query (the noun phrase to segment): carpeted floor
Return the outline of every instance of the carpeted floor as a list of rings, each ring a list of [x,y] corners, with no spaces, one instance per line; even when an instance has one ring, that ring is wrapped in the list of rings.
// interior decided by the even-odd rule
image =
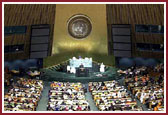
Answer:
[[[86,99],[89,103],[91,111],[98,111],[98,109],[95,104],[91,94],[89,91],[88,84],[85,84],[85,86],[87,87],[87,91],[86,95],[85,93]]]
[[[44,82],[44,88],[42,94],[41,100],[39,101],[38,106],[36,110],[37,111],[46,111],[47,110],[48,98],[48,94],[50,87],[50,82]]]

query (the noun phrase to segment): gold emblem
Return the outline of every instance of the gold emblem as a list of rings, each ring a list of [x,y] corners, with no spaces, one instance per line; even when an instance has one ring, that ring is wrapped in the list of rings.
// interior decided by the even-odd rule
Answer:
[[[83,15],[76,15],[72,17],[71,17],[68,22],[68,31],[71,36],[77,39],[79,39],[86,38],[91,32],[92,26],[90,20],[87,16]]]

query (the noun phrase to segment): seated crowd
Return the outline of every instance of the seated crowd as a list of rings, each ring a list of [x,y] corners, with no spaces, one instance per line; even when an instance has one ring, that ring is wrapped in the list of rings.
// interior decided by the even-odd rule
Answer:
[[[4,95],[4,110],[7,111],[35,111],[39,101],[41,97],[41,95],[43,88],[43,81],[41,80],[30,79],[24,78],[19,78],[17,82],[18,83],[13,84],[12,88],[10,88],[8,92]]]
[[[147,70],[147,67],[138,67],[126,70],[128,72],[125,72],[125,84],[135,97],[139,99],[141,103],[146,105],[149,110],[154,111],[163,111],[164,109],[164,74],[163,70],[164,66],[163,64],[160,64],[155,67],[154,67],[149,70],[149,67]]]
[[[137,103],[133,98],[132,100],[131,96],[124,87],[125,86],[119,86],[118,81],[117,83],[114,79],[113,81],[97,82],[90,82],[89,85],[89,91],[90,91],[92,95],[96,105],[100,111],[142,111],[142,107],[138,107],[137,104]]]
[[[51,82],[49,93],[49,99],[47,109],[49,111],[89,111],[90,109],[90,108],[89,104],[85,98],[85,94],[84,89],[81,83],[77,83],[61,82],[53,82],[52,84]]]
[[[126,86],[121,86],[118,82],[114,80],[110,81],[98,82],[89,82],[88,86],[95,104],[100,111],[143,111],[143,108],[137,104],[135,98],[139,100],[142,104],[146,105],[147,109],[151,111],[164,111],[164,64],[160,64],[154,67],[144,67],[146,66],[138,67],[132,67],[125,70],[119,70],[118,73],[122,76],[124,76],[124,85]],[[18,77],[15,83],[12,76],[14,72],[13,73],[9,72],[5,72],[5,86],[9,86],[8,92],[4,96],[4,111],[35,111],[41,98],[43,89],[43,84],[44,84],[42,80],[23,78]],[[90,107],[88,102],[85,97],[87,90],[82,83],[59,82],[55,81],[50,84],[50,89],[48,93],[49,98],[47,106],[47,111],[90,111]]]

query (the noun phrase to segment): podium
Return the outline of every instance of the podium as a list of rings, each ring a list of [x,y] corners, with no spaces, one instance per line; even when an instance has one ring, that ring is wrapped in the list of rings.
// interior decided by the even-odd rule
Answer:
[[[76,76],[79,77],[89,77],[89,70],[85,68],[77,68],[76,71]]]

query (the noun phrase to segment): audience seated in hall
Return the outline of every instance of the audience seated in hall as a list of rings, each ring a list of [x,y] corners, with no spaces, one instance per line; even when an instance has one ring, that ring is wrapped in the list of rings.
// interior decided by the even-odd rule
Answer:
[[[133,94],[137,98],[139,99],[141,103],[146,105],[150,110],[156,111],[160,111],[164,110],[164,75],[163,71],[164,69],[164,65],[162,64],[160,64],[155,67],[151,68],[150,70],[145,67],[137,67],[134,69],[130,71],[130,70],[131,69],[125,70],[129,72],[125,75],[125,84],[128,88]],[[132,74],[129,73],[133,72],[132,73]]]
[[[131,96],[124,87],[125,86],[119,86],[118,81],[117,83],[114,79],[113,81],[97,82],[90,82],[89,85],[89,90],[91,93],[96,104],[96,105],[100,111],[142,111],[142,108],[137,106],[137,102],[133,99],[132,100]]]
[[[123,79],[119,79],[119,82],[115,80],[100,82],[88,82],[89,89],[89,93],[90,92],[94,102],[99,111],[146,111],[147,109],[150,111],[164,111],[164,84],[165,86],[164,79],[164,64],[159,64],[153,67],[141,66],[143,67],[134,67],[128,68],[124,70],[118,70],[118,74],[119,73]],[[11,72],[5,71],[4,75],[5,85],[9,85],[7,93],[5,89],[4,102],[4,111],[36,111],[37,107],[38,107],[38,103],[42,97],[43,85],[44,84],[42,80],[23,78],[17,77],[13,77],[13,73],[12,75]],[[77,82],[77,83],[53,81],[50,85],[50,89],[48,93],[47,111],[90,111],[90,105],[86,99],[85,94],[87,92],[87,88],[84,84]],[[142,104],[138,104],[139,101]]]
[[[37,106],[38,106],[38,101],[39,101],[41,97],[41,93],[43,89],[43,81],[39,80],[32,79],[20,78],[19,78],[17,82],[17,83],[14,84],[11,89],[9,89],[8,93],[5,94],[4,99],[4,110],[7,111],[35,111]]]
[[[49,99],[47,109],[49,111],[89,111],[90,109],[89,103],[86,101],[85,97],[84,88],[83,88],[81,83],[77,83],[61,82],[53,82],[52,84],[51,82],[49,93]]]

